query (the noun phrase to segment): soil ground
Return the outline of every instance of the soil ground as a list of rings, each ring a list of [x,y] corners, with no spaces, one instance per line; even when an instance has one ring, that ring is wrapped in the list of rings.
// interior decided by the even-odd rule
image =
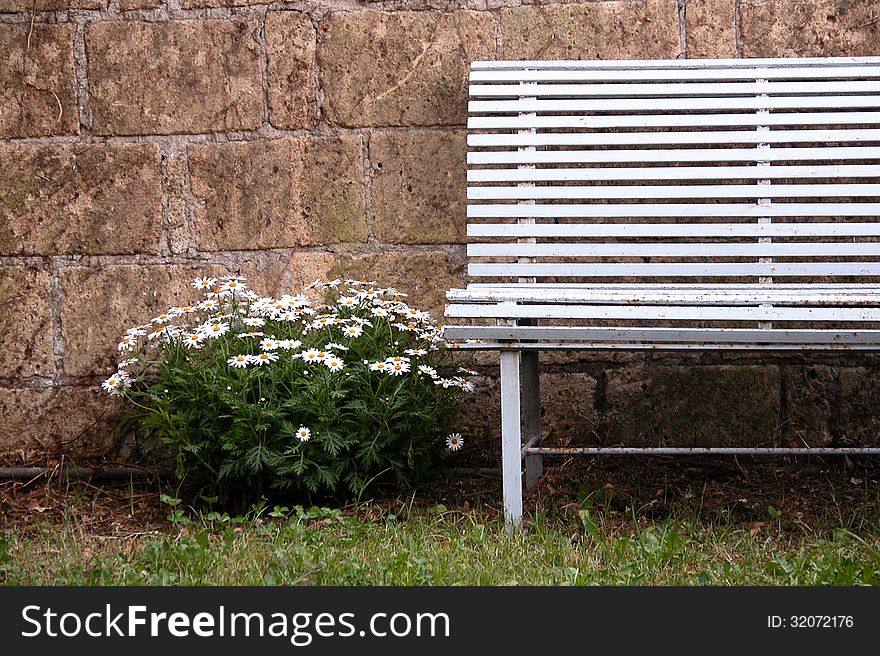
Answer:
[[[526,513],[538,509],[551,515],[575,513],[586,498],[599,510],[618,516],[624,521],[646,521],[684,515],[742,525],[757,525],[771,520],[794,532],[808,528],[815,531],[831,530],[848,522],[872,521],[880,515],[880,460],[869,458],[744,458],[695,456],[684,458],[655,457],[547,459],[548,468],[536,489],[526,493]],[[0,530],[27,533],[35,527],[76,521],[87,534],[136,534],[171,529],[165,518],[169,508],[159,500],[162,493],[174,494],[167,483],[156,480],[108,484],[40,478],[29,481],[0,482]],[[400,507],[402,503],[428,507],[442,504],[451,510],[479,508],[491,517],[501,513],[501,481],[495,474],[442,473],[407,493],[376,493],[371,502],[379,509]],[[284,503],[311,505],[310,499],[290,499]]]

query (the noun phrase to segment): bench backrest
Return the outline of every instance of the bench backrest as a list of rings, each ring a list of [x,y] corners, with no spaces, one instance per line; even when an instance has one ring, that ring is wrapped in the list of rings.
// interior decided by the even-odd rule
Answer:
[[[469,275],[526,281],[613,278],[676,278],[772,282],[772,277],[806,280],[819,276],[880,276],[880,57],[866,58],[615,61],[517,61],[473,62],[470,77],[468,180]]]

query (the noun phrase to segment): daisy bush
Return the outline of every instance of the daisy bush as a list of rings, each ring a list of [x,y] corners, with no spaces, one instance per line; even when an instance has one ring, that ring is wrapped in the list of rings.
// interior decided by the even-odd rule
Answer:
[[[274,489],[358,496],[372,483],[406,487],[423,475],[440,449],[458,450],[464,442],[460,434],[450,433],[447,419],[459,394],[473,391],[472,371],[457,366],[445,352],[443,335],[427,313],[407,305],[401,292],[369,281],[349,280],[316,281],[309,287],[320,300],[314,303],[307,293],[264,298],[247,288],[244,277],[198,278],[192,284],[204,297],[190,305],[176,307],[126,331],[117,345],[123,359],[102,386],[108,393],[122,396],[134,405],[133,416],[140,427],[172,448],[180,476],[202,488],[224,493],[235,489],[262,495]]]

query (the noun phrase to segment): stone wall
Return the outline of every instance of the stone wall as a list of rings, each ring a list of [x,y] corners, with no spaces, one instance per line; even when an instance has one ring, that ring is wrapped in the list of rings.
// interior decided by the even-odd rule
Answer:
[[[312,0],[267,4],[258,0],[0,0],[0,422],[0,455],[20,461],[51,453],[99,454],[113,432],[115,408],[96,388],[112,365],[114,340],[120,330],[187,293],[187,281],[198,273],[238,271],[269,292],[297,286],[318,276],[368,275],[405,288],[415,302],[441,314],[444,290],[464,282],[465,124],[467,65],[474,58],[626,58],[863,55],[880,53],[880,2],[862,0],[667,0],[530,3],[513,0]],[[880,407],[876,368],[869,357],[833,358],[621,355],[601,357],[550,355],[544,382],[549,431],[557,441],[594,440],[639,444],[744,443],[856,443],[874,440]],[[495,427],[481,414],[461,417],[463,432],[494,443]],[[485,356],[482,402],[498,406],[493,358]]]

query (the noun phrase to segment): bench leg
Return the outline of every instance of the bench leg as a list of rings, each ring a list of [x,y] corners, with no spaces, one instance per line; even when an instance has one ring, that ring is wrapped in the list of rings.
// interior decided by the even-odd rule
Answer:
[[[523,351],[521,358],[522,410],[523,415],[524,435],[526,442],[535,439],[535,446],[540,445],[541,435],[541,409],[539,375],[538,351]],[[543,455],[527,455],[524,460],[525,470],[525,486],[527,490],[533,489],[537,484],[538,480],[543,474]]]
[[[502,461],[503,499],[505,521],[508,532],[521,527],[523,510],[522,489],[522,465],[521,452],[522,446],[520,401],[521,397],[520,382],[520,369],[521,353],[517,351],[500,351],[501,392]]]

